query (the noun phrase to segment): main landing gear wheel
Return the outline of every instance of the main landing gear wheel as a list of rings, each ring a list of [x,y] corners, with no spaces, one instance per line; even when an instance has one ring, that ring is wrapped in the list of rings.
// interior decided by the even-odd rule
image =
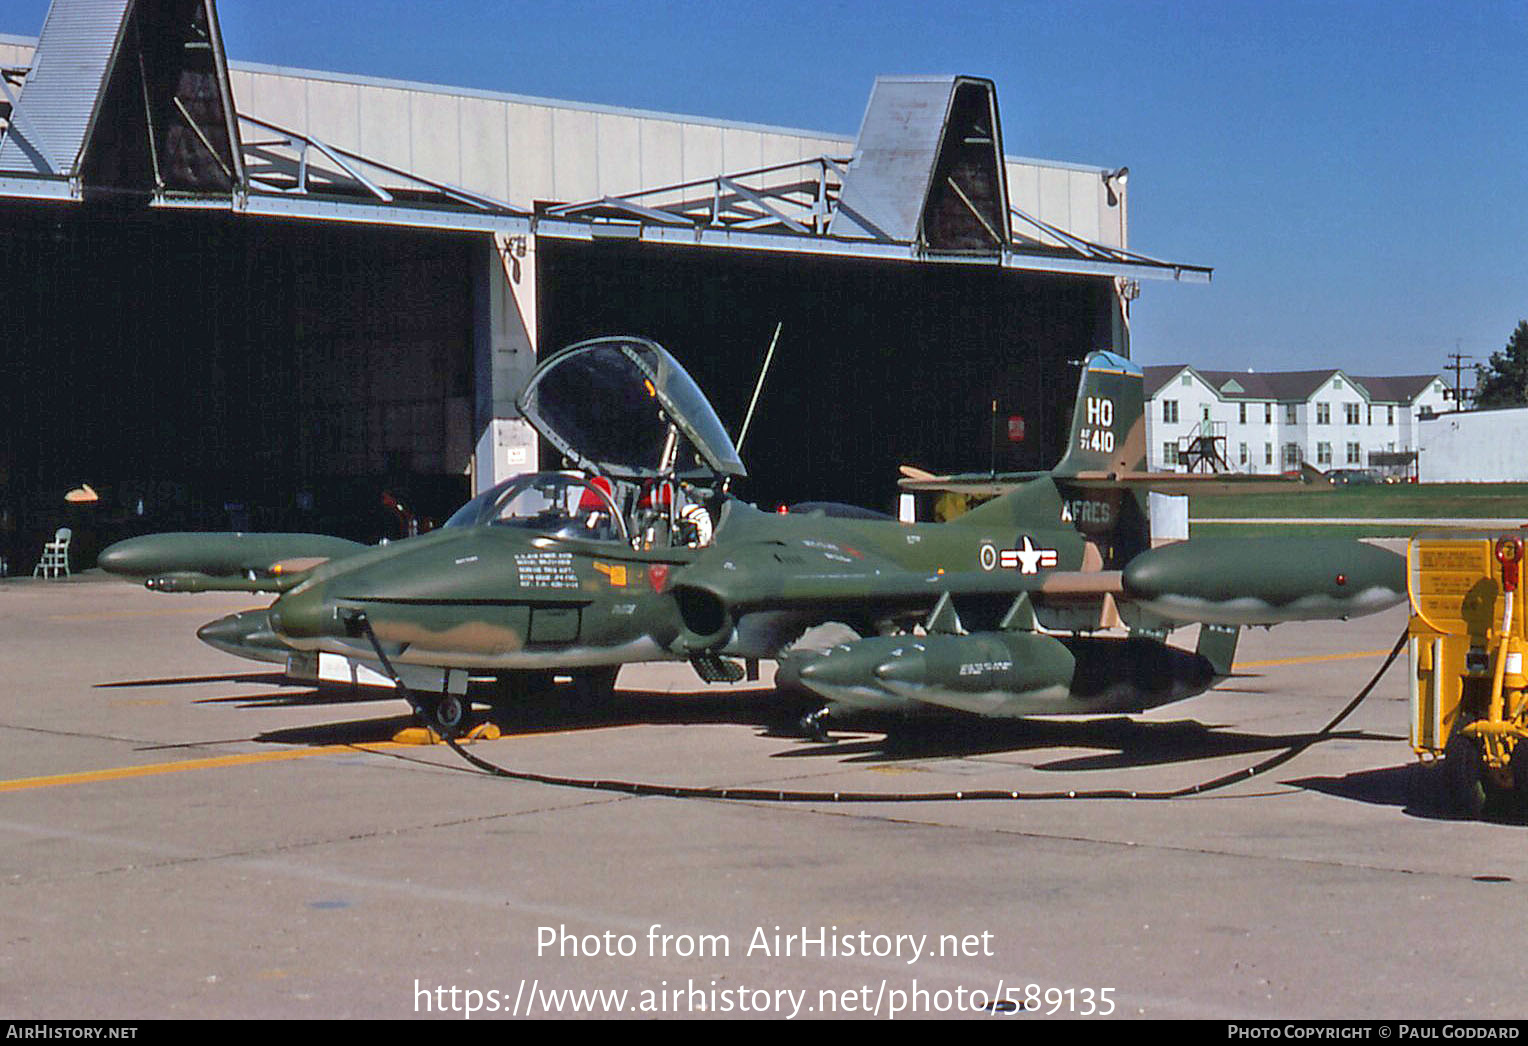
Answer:
[[[1484,812],[1488,795],[1488,786],[1481,745],[1477,740],[1463,732],[1463,724],[1459,724],[1451,735],[1445,749],[1443,772],[1443,796],[1447,809],[1456,816],[1465,819],[1479,819]]]

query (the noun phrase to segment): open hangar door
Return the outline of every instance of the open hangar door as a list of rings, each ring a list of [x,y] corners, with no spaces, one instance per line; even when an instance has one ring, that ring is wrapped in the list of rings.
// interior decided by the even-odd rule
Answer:
[[[472,449],[472,261],[479,246],[470,236],[350,225],[239,218],[208,211],[178,212],[104,203],[76,207],[7,203],[0,214],[0,256],[25,262],[7,266],[3,329],[7,379],[0,387],[0,538],[13,570],[28,570],[43,537],[62,524],[75,527],[75,567],[89,566],[100,545],[130,533],[175,529],[311,529],[370,539],[397,534],[396,520],[380,502],[387,490],[418,513],[441,518],[468,496],[464,470]],[[64,493],[86,482],[102,495],[94,505],[65,504]]]
[[[1111,348],[1115,299],[1109,278],[1025,273],[979,264],[925,264],[755,251],[725,251],[615,242],[541,239],[537,248],[539,343],[543,355],[583,338],[614,333],[641,334],[661,342],[688,368],[736,437],[776,323],[782,324],[779,345],[742,452],[751,477],[737,492],[765,507],[808,500],[837,500],[885,510],[893,509],[899,464],[958,471],[1048,468],[1060,457],[1070,420],[1079,362],[1093,348]],[[1023,440],[1010,440],[1010,418],[1022,419]]]

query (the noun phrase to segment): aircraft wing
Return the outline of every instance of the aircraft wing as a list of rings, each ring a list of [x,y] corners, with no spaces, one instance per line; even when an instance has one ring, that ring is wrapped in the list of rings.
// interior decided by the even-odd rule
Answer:
[[[1067,484],[1084,488],[1117,488],[1123,486],[1136,486],[1167,494],[1195,494],[1288,492],[1293,488],[1301,487],[1307,482],[1303,476],[1275,476],[1235,474],[1153,472],[1119,474],[1083,473],[1063,478]]]
[[[1011,571],[913,571],[872,553],[834,554],[831,560],[797,555],[782,545],[774,549],[763,543],[735,549],[681,569],[671,583],[685,631],[683,642],[692,649],[709,649],[731,632],[742,616],[757,612],[799,613],[818,620],[879,620],[905,612],[927,612],[946,592],[955,598],[1011,601],[1025,590],[1046,601],[1086,600],[1123,592],[1120,571],[1049,571],[1032,576]]]
[[[296,533],[198,533],[180,532],[148,535],[117,542],[102,552],[97,563],[107,572],[142,581],[157,591],[281,591],[294,585],[318,565],[363,551],[367,545],[327,535]]]
[[[1011,571],[926,573],[907,571],[870,575],[855,573],[779,575],[746,579],[719,579],[692,574],[688,568],[674,586],[693,591],[704,588],[723,596],[729,604],[743,610],[762,609],[864,608],[870,605],[913,608],[932,605],[945,592],[955,597],[997,597],[1013,599],[1026,590],[1052,599],[1079,599],[1123,592],[1121,571],[1050,571],[1027,584]]]

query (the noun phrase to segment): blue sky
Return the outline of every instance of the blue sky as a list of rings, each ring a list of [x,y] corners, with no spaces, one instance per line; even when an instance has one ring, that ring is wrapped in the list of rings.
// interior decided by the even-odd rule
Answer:
[[[1131,246],[1154,256],[1216,266],[1210,287],[1146,282],[1133,310],[1134,357],[1144,363],[1187,361],[1213,368],[1293,369],[1336,365],[1357,373],[1435,371],[1454,350],[1483,358],[1502,347],[1528,304],[1528,2],[1126,2],[968,1],[960,5],[860,0],[569,2],[221,0],[219,10],[229,55],[236,59],[399,78],[854,134],[875,74],[967,72],[996,80],[1010,154],[1130,168]],[[7,0],[0,10],[0,32],[36,35],[47,0]]]

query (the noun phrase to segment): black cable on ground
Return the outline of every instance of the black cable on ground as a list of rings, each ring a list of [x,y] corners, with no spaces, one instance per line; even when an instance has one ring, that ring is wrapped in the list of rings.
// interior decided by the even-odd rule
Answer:
[[[1406,645],[1407,636],[1403,633],[1381,666],[1352,700],[1316,733],[1253,766],[1200,783],[1168,791],[1142,791],[1114,789],[1026,792],[992,789],[910,793],[819,791],[733,787],[719,788],[557,776],[509,769],[492,763],[461,747],[454,736],[443,735],[443,741],[467,763],[495,777],[540,784],[641,796],[660,796],[673,798],[808,803],[888,803],[1086,799],[1168,800],[1203,794],[1258,776],[1290,761],[1306,749],[1325,739],[1366,699]],[[429,721],[424,709],[393,668],[363,615],[359,621],[389,676],[417,714]]]

